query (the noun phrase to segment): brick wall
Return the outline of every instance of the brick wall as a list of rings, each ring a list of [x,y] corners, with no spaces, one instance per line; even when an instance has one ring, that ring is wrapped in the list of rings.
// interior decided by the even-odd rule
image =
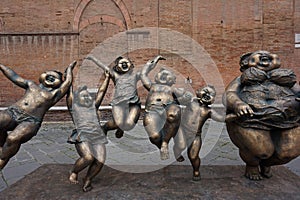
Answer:
[[[47,1],[43,0],[1,0],[0,5],[0,62],[5,65],[11,66],[14,70],[26,78],[37,81],[40,73],[49,69],[57,69],[61,71],[73,60],[77,59],[82,66],[76,73],[76,84],[85,84],[92,88],[97,88],[103,79],[101,70],[96,68],[89,63],[82,62],[87,54],[104,41],[123,31],[146,27],[168,28],[194,40],[187,42],[181,38],[168,42],[169,38],[162,34],[157,34],[157,42],[152,49],[134,49],[138,38],[149,39],[146,33],[130,34],[126,37],[131,39],[127,43],[125,56],[129,56],[133,60],[137,71],[141,68],[143,64],[156,55],[161,53],[168,59],[160,64],[169,67],[179,76],[176,86],[194,90],[218,75],[208,73],[216,66],[221,78],[213,83],[217,86],[220,100],[223,85],[227,85],[233,78],[240,74],[238,64],[239,58],[243,53],[263,49],[279,54],[282,61],[283,67],[294,69],[299,77],[300,71],[297,66],[300,60],[300,50],[295,48],[295,33],[300,33],[300,5],[299,1],[287,0],[278,1],[272,0],[209,0],[84,0]],[[23,91],[13,84],[0,73],[0,106],[8,106],[21,97]],[[193,41],[203,48],[208,54],[197,55]],[[193,56],[200,65],[204,63],[199,73],[192,61],[185,59]],[[113,85],[111,85],[103,104],[107,105],[112,97]],[[139,93],[143,102],[148,92],[139,84]],[[119,44],[113,44],[107,48],[107,52],[117,49]],[[186,76],[194,80],[190,85],[185,83]],[[178,55],[178,51],[184,49],[183,53]],[[58,105],[64,105],[63,99]],[[110,57],[108,53],[102,57]]]

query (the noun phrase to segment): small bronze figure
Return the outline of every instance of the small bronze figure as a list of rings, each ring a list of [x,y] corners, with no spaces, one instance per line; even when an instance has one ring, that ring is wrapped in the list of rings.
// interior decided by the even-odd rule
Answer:
[[[161,159],[165,160],[169,158],[168,144],[171,138],[175,136],[178,130],[180,124],[181,114],[181,110],[179,104],[176,100],[176,98],[179,98],[186,93],[182,90],[170,87],[176,82],[176,77],[173,73],[168,70],[163,68],[156,74],[155,79],[155,83],[153,83],[147,75],[156,65],[159,60],[163,60],[165,58],[158,56],[152,61],[148,61],[146,65],[143,68],[141,75],[141,79],[144,86],[149,92],[146,100],[145,109],[145,115],[143,121],[145,129],[149,136],[150,141],[160,149]]]
[[[288,69],[280,69],[281,64],[277,55],[266,51],[257,51],[255,52],[246,54],[241,57],[240,64],[242,75],[233,80],[226,89],[225,100],[226,98],[227,111],[226,124],[229,135],[233,143],[239,148],[239,152],[242,159],[246,164],[245,176],[252,180],[260,180],[264,177],[271,178],[271,166],[284,164],[299,156],[300,152],[300,130],[299,123],[300,117],[299,113],[300,104],[296,100],[298,91],[295,90],[296,77],[293,71]]]
[[[193,180],[200,180],[200,167],[201,161],[199,155],[200,149],[202,145],[202,141],[201,136],[204,123],[210,118],[216,121],[223,122],[225,117],[219,114],[213,110],[210,106],[215,102],[216,92],[213,86],[208,85],[201,88],[196,91],[196,98],[189,98],[180,100],[180,104],[186,106],[183,109],[181,123],[177,134],[174,139],[174,148],[173,146],[175,157],[179,163],[185,160],[181,154],[184,149],[188,146],[188,157],[192,165],[193,169]]]
[[[106,134],[108,130],[113,130],[117,129],[116,134],[115,132],[117,138],[122,138],[124,131],[128,131],[135,127],[140,115],[141,105],[140,100],[137,93],[137,83],[140,79],[140,72],[134,73],[133,69],[134,67],[133,63],[129,59],[122,57],[118,57],[113,64],[112,68],[103,64],[99,60],[92,56],[88,56],[87,59],[91,60],[98,66],[102,68],[103,70],[108,71],[114,83],[115,87],[115,91],[113,99],[111,103],[112,107],[113,119],[107,122],[103,127]]]
[[[41,74],[39,79],[40,83],[39,85],[30,80],[26,80],[21,77],[11,69],[5,66],[0,64],[0,68],[4,75],[16,85],[26,90],[25,94],[22,98],[7,109],[0,112],[0,169],[3,169],[8,162],[10,158],[14,156],[18,151],[22,143],[26,142],[36,135],[41,125],[44,116],[48,109],[60,100],[68,91],[73,79],[72,71],[76,64],[75,61],[69,65],[65,72],[65,79],[63,82],[63,74],[57,71],[47,71]]]
[[[74,184],[78,184],[78,173],[84,169],[89,166],[87,173],[84,179],[83,190],[84,192],[92,190],[91,182],[94,177],[100,172],[104,164],[106,155],[106,150],[105,145],[107,142],[106,136],[103,131],[100,125],[98,116],[97,111],[100,105],[107,90],[109,82],[109,74],[105,73],[106,77],[99,89],[95,101],[92,97],[88,91],[86,86],[80,87],[77,90],[74,94],[71,87],[67,95],[67,103],[69,111],[70,111],[75,128],[72,133],[68,140],[69,143],[75,144],[76,149],[81,158],[77,159],[73,167],[69,178],[70,182]]]

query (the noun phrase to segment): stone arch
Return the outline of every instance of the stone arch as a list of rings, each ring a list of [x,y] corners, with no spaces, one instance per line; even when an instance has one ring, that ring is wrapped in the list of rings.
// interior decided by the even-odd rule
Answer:
[[[85,28],[90,25],[96,23],[110,23],[116,25],[122,29],[122,31],[127,29],[126,28],[126,27],[122,20],[119,19],[112,16],[106,15],[97,15],[85,20],[80,22],[79,30],[78,31],[80,32]]]
[[[113,17],[105,15],[92,17],[92,19],[90,19],[83,21],[84,25],[80,25],[80,20],[82,15],[84,11],[88,5],[92,0],[81,0],[76,9],[75,12],[73,24],[73,31],[80,32],[80,30],[90,24],[101,22],[104,23],[114,23],[120,27],[121,28],[125,28],[125,30],[129,30],[131,27],[131,18],[128,10],[123,0],[112,0],[117,7],[120,11],[124,19],[124,23],[123,21],[116,18],[114,20]],[[109,21],[104,21],[107,20]]]

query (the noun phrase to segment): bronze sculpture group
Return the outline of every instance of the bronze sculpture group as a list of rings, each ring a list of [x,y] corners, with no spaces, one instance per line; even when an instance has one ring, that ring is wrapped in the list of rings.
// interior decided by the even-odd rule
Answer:
[[[143,124],[151,143],[158,147],[162,161],[169,158],[169,142],[173,137],[174,141],[173,151],[177,161],[181,162],[185,159],[181,154],[184,149],[188,148],[188,156],[193,168],[193,180],[200,180],[200,159],[199,154],[202,143],[201,134],[204,123],[210,118],[217,121],[225,121],[230,138],[239,149],[240,156],[246,164],[245,176],[252,180],[260,180],[264,177],[271,178],[271,166],[284,164],[299,156],[300,152],[300,109],[299,89],[295,86],[297,81],[293,70],[280,68],[280,61],[277,55],[264,51],[256,51],[242,56],[240,62],[240,69],[242,74],[231,82],[226,89],[224,96],[224,103],[227,109],[227,114],[226,118],[215,112],[210,106],[214,103],[216,92],[213,86],[204,86],[196,91],[196,97],[193,97],[192,93],[183,89],[173,87],[176,81],[176,77],[170,70],[163,68],[156,74],[154,83],[148,76],[160,60],[166,60],[162,56],[158,56],[146,63],[140,72],[135,73],[133,64],[128,58],[118,57],[110,66],[106,66],[93,56],[86,57],[105,71],[105,79],[99,88],[94,101],[86,86],[82,86],[73,92],[72,81],[72,72],[77,62],[72,63],[67,68],[64,75],[56,71],[48,71],[40,75],[40,86],[19,76],[12,70],[1,64],[0,69],[7,78],[27,91],[21,99],[4,111],[0,111],[0,169],[3,169],[11,157],[17,153],[21,144],[26,142],[36,135],[47,110],[62,98],[66,94],[67,105],[75,127],[68,139],[69,143],[75,144],[76,150],[80,156],[72,168],[69,181],[74,184],[78,184],[78,173],[87,167],[89,168],[84,179],[83,191],[88,191],[92,188],[91,183],[92,179],[100,172],[105,161],[106,154],[107,132],[111,130],[116,130],[116,137],[121,138],[124,132],[133,129],[140,117],[141,105],[137,90],[137,83],[139,79],[148,91],[145,107],[145,114],[143,120]],[[112,107],[113,118],[100,127],[97,111],[107,90],[110,78],[114,81],[115,89],[114,97],[111,103]]]

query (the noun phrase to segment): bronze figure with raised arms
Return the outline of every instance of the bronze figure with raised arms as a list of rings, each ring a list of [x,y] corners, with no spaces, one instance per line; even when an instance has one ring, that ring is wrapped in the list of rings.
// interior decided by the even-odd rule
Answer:
[[[105,65],[95,57],[91,55],[86,59],[93,61],[96,65],[100,67],[104,70],[109,72],[110,76],[113,81],[115,86],[115,90],[113,99],[111,102],[112,107],[113,119],[108,121],[103,127],[105,132],[117,129],[115,134],[118,139],[123,136],[124,132],[133,129],[136,124],[138,120],[140,115],[141,105],[139,97],[137,93],[137,83],[140,79],[140,72],[135,73],[133,70],[134,66],[132,62],[127,58],[119,56],[112,64],[114,66],[110,67]]]
[[[151,143],[157,146],[160,150],[160,155],[162,160],[165,160],[169,158],[169,153],[168,146],[170,139],[175,137],[179,127],[181,118],[181,109],[177,100],[179,98],[185,95],[185,91],[177,88],[173,88],[172,85],[176,83],[176,76],[170,71],[164,68],[163,68],[156,74],[155,78],[155,82],[152,82],[148,76],[148,73],[155,67],[159,60],[164,60],[164,57],[158,56],[153,60],[147,62],[142,71],[141,75],[141,79],[144,86],[149,92],[146,100],[145,109],[145,115],[143,120],[144,126],[148,134]]]
[[[84,181],[82,189],[86,192],[92,189],[91,183],[93,178],[100,172],[104,164],[106,156],[106,149],[105,145],[107,142],[106,136],[100,125],[99,121],[99,117],[97,113],[104,96],[107,90],[109,82],[109,74],[105,73],[106,77],[104,81],[98,90],[95,100],[94,101],[86,86],[80,86],[74,93],[72,90],[72,86],[67,94],[67,103],[75,128],[72,133],[68,140],[68,144],[69,143],[75,144],[76,149],[80,157],[76,161],[71,171],[69,178],[70,182],[74,184],[78,184],[78,173],[87,167],[89,167],[86,175]]]
[[[39,85],[32,81],[23,78],[10,68],[0,64],[0,69],[6,77],[18,86],[26,90],[23,97],[15,103],[7,108],[6,110],[0,111],[0,169],[3,169],[8,162],[10,158],[14,156],[18,151],[22,143],[26,142],[36,135],[41,125],[44,116],[48,109],[58,102],[67,92],[71,85],[73,77],[72,70],[77,65],[75,61],[67,67],[65,74],[65,78],[63,81],[63,74],[57,71],[47,71],[41,74],[39,79],[40,83]]]

